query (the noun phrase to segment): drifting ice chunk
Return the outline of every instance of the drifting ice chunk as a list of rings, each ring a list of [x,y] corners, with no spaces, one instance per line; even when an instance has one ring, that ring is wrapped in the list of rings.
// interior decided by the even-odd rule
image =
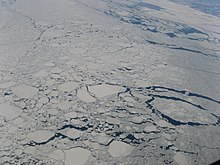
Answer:
[[[49,157],[54,159],[57,160],[63,161],[63,160],[65,156],[63,151],[59,149],[58,150],[54,150],[53,152],[48,155]]]
[[[75,82],[66,82],[66,83],[59,85],[58,88],[60,91],[66,92],[70,92],[77,88],[78,86],[79,85]]]
[[[117,86],[105,84],[101,84],[101,85],[90,86],[89,89],[89,91],[95,95],[96,97],[100,98],[110,95],[116,94],[122,91],[124,88]]]
[[[50,138],[54,136],[54,133],[49,131],[43,130],[39,130],[41,131],[32,132],[27,135],[28,138],[34,141],[39,143],[48,141]]]
[[[67,130],[67,134],[66,135],[71,138],[74,139],[79,138],[81,135],[82,134],[80,130],[79,132],[77,129],[72,128],[72,129]]]
[[[108,151],[112,157],[126,157],[131,154],[131,153],[133,149],[134,148],[130,145],[123,142],[117,141],[113,141],[110,145]]]
[[[33,77],[40,78],[47,77],[48,75],[49,74],[45,71],[43,70],[41,71],[40,71],[34,74]]]
[[[131,118],[130,121],[136,124],[141,124],[144,120],[145,119],[141,116],[138,116]]]
[[[120,123],[120,121],[118,119],[110,117],[107,117],[106,122],[110,124],[114,124],[119,125]]]
[[[107,145],[111,139],[111,138],[108,137],[104,134],[100,134],[96,136],[95,139],[98,143],[102,144]]]
[[[58,108],[62,110],[66,110],[70,108],[71,107],[71,103],[68,101],[63,101],[58,104]]]
[[[39,90],[37,88],[26,85],[19,85],[21,86],[17,86],[13,88],[12,87],[12,91],[16,96],[17,94],[17,97],[21,98],[30,99],[34,97],[38,92]]]
[[[83,90],[78,90],[77,93],[77,97],[83,101],[89,103],[89,102],[93,102],[96,101],[87,91]]]
[[[72,118],[76,118],[77,117],[77,113],[73,111],[74,112],[71,112],[64,115],[67,117]]]
[[[176,162],[180,165],[188,165],[188,162],[186,157],[184,157],[186,156],[181,153],[176,153],[178,154],[174,155],[174,157],[173,157]]]
[[[157,132],[157,127],[155,126],[147,126],[144,128],[144,132],[148,133],[153,132]]]
[[[3,103],[4,104],[0,104],[0,116],[4,116],[7,120],[11,120],[19,116],[22,112],[22,110],[18,108],[11,106],[7,104]]]
[[[8,88],[16,84],[14,83],[16,82],[9,81],[11,82],[5,82],[1,84],[0,83],[0,88]]]
[[[49,99],[47,97],[43,97],[39,99],[38,102],[39,103],[41,104],[45,104],[49,102]]]
[[[73,148],[65,151],[66,158],[65,161],[65,165],[74,165],[72,164],[79,165],[85,165],[87,163],[88,165],[91,160],[92,156],[90,151],[86,149],[79,147],[75,148]]]

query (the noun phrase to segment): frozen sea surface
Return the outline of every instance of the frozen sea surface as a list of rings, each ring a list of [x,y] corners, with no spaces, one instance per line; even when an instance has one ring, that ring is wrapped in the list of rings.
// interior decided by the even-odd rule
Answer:
[[[220,17],[220,1],[218,0],[171,0],[171,1],[183,4],[188,5],[193,8],[208,14],[210,14]]]
[[[151,0],[145,1],[135,0],[0,0],[0,164],[35,164],[58,165],[131,165],[161,164],[182,165],[206,165],[218,160],[220,151],[220,18],[194,9],[191,2],[183,3],[175,3],[168,0]],[[211,5],[213,0],[209,4],[199,0],[200,9],[203,5]],[[217,5],[212,5],[213,11]],[[198,1],[193,1],[194,6]]]

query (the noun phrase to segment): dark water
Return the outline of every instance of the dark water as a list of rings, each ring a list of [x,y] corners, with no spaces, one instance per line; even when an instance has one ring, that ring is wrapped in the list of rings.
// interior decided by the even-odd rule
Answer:
[[[169,1],[180,3],[186,5],[188,5],[193,8],[200,11],[205,13],[214,15],[220,17],[220,0],[171,0]]]

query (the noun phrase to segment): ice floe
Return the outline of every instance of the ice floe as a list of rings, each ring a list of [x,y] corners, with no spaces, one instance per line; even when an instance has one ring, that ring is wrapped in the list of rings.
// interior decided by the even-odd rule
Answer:
[[[73,163],[77,165],[86,165],[86,163],[88,164],[92,162],[93,161],[91,152],[89,150],[79,147],[75,148],[72,148],[68,150],[63,151],[65,152],[66,159],[65,157],[65,165],[72,165]]]
[[[11,81],[8,82],[0,83],[0,88],[8,88],[16,84],[15,82]]]
[[[66,92],[70,92],[74,90],[78,87],[78,83],[74,82],[67,82],[65,83],[64,83],[58,86],[58,89],[61,91]]]
[[[21,98],[30,99],[34,97],[36,94],[37,96],[37,94],[39,90],[36,88],[31,86],[25,85],[20,85],[12,88],[12,92],[18,97]]]
[[[111,95],[116,94],[124,90],[124,88],[114,85],[102,84],[99,85],[91,86],[88,87],[89,91],[95,95],[96,97],[101,98]]]
[[[133,150],[133,146],[130,145],[123,142],[117,141],[113,141],[109,146],[108,152],[109,152],[111,156],[116,158],[121,157],[126,157],[131,154],[132,150]]]
[[[14,119],[19,116],[22,112],[23,111],[19,108],[9,105],[5,103],[1,104],[0,105],[0,116],[2,116],[6,118],[6,120],[10,120]]]
[[[54,133],[50,131],[46,130],[39,130],[32,132],[28,134],[27,135],[27,136],[29,139],[34,141],[35,142],[40,143],[45,142],[50,139],[50,138],[54,136]]]
[[[173,157],[176,162],[180,165],[189,165],[188,161],[186,157],[183,153],[179,153],[179,152],[175,154],[174,157]]]
[[[80,89],[81,90],[77,90],[77,97],[81,100],[88,103],[96,101],[96,99],[89,94],[86,90]]]

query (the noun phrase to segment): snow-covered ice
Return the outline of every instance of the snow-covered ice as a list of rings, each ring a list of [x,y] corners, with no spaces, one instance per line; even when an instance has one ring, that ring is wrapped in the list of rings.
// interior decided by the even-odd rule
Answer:
[[[220,19],[218,15],[217,5],[204,13],[202,7],[208,2],[198,1],[159,0],[66,0],[0,0],[0,164],[14,164],[81,165],[99,165],[124,164],[128,165],[163,164],[197,165],[209,164],[218,160],[220,151],[220,82]],[[211,6],[214,0],[209,0]]]

